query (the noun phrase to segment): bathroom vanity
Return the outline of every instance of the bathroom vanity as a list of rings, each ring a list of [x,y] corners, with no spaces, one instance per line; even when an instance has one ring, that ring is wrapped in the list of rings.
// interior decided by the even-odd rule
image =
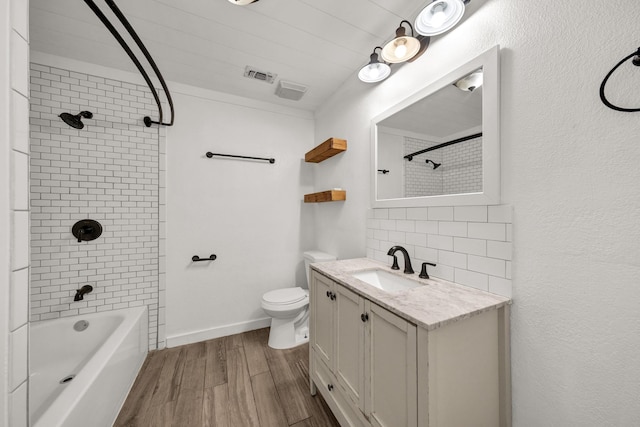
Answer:
[[[320,392],[342,426],[407,427],[457,427],[466,426],[507,427],[511,425],[509,341],[509,299],[503,297],[438,279],[419,279],[417,275],[406,275],[374,260],[366,259],[351,259],[311,265],[310,289],[310,375],[311,393]]]

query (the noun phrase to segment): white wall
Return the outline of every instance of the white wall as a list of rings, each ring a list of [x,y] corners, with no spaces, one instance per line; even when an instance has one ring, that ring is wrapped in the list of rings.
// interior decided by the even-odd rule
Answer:
[[[313,116],[307,112],[179,85],[171,85],[177,113],[175,126],[168,130],[167,141],[168,165],[167,194],[167,254],[166,329],[169,347],[268,325],[266,317],[260,306],[261,295],[268,290],[302,284],[305,280],[302,251],[310,249],[313,241],[312,207],[302,203],[303,195],[312,191],[313,168],[317,165],[304,163],[304,153],[313,147]],[[275,163],[214,157],[210,160],[204,155],[208,151],[225,154],[275,158]],[[193,255],[204,257],[214,253],[219,258],[212,262],[190,262]]]
[[[425,55],[414,63],[398,68],[388,80],[375,86],[358,82],[355,74],[316,114],[316,138],[333,133],[349,140],[349,150],[315,179],[317,187],[343,186],[350,197],[344,205],[334,204],[316,215],[317,246],[344,258],[364,255],[366,209],[369,205],[369,128],[371,118],[487,48],[501,44],[502,202],[513,205],[513,264],[512,357],[514,426],[575,426],[638,425],[640,421],[640,382],[636,373],[640,372],[640,316],[637,285],[640,274],[640,192],[639,115],[610,111],[598,99],[600,81],[616,62],[637,48],[637,17],[640,13],[640,4],[629,0],[586,5],[578,0],[526,2],[492,0],[470,2],[465,20],[452,32],[434,39]],[[626,106],[640,106],[640,95],[636,89],[640,70],[630,66],[611,80],[610,96]]]

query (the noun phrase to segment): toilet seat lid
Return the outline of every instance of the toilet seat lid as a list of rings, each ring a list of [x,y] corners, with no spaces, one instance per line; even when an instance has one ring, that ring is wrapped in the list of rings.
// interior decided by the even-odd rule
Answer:
[[[273,290],[268,292],[263,295],[263,301],[273,304],[292,304],[301,301],[308,295],[302,288],[298,287],[294,287],[292,288],[286,288]]]

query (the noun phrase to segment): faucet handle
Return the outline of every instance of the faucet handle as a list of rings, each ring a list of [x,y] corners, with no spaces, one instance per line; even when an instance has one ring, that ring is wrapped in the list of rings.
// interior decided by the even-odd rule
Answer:
[[[393,257],[393,263],[391,267],[392,270],[399,270],[399,267],[397,257],[396,255],[392,255]]]
[[[420,272],[419,277],[424,279],[428,279],[430,278],[427,272],[427,265],[434,266],[435,268],[436,264],[435,263],[423,262],[422,265],[421,274]]]

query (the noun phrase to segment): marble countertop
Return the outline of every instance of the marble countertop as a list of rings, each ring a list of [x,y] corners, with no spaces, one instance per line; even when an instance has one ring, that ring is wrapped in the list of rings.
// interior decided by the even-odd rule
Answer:
[[[429,330],[488,311],[500,308],[511,303],[510,299],[498,295],[436,278],[426,279],[419,279],[418,274],[406,275],[400,270],[391,270],[390,266],[377,261],[365,258],[359,258],[311,264],[312,269],[330,278],[354,292],[417,325]],[[359,271],[378,269],[406,278],[416,281],[423,285],[418,287],[391,293],[384,291],[355,278],[351,275]]]

